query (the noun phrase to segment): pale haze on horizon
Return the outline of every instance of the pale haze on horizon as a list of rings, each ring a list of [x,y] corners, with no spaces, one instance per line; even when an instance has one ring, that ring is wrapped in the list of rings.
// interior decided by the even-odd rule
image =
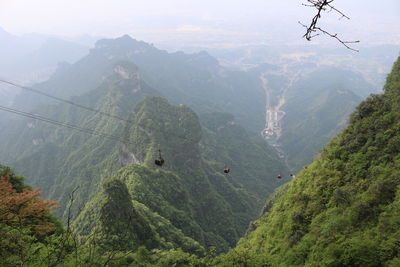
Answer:
[[[200,44],[265,43],[271,42],[280,43],[299,41],[304,30],[298,22],[310,23],[314,10],[300,5],[306,1],[298,0],[277,1],[263,0],[233,1],[223,0],[216,1],[206,0],[196,0],[192,1],[176,0],[163,1],[155,0],[118,0],[114,1],[94,0],[79,1],[75,0],[38,0],[34,1],[12,0],[0,0],[0,26],[7,31],[16,34],[33,33],[49,34],[61,36],[75,36],[88,34],[93,36],[114,37],[126,34],[149,42],[166,43]],[[335,6],[352,18],[350,21],[337,19],[341,16],[332,13],[325,15],[321,23],[334,31],[340,32],[345,39],[354,38],[360,39],[365,43],[374,41],[384,43],[400,43],[400,0],[383,0],[379,1],[369,0],[357,1],[335,0]]]

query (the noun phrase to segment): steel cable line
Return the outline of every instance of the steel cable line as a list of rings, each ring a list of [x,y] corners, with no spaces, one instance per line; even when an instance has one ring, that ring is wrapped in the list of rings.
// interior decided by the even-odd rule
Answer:
[[[36,89],[29,87],[17,84],[13,82],[2,79],[0,79],[0,82],[14,86],[34,93],[45,96],[52,99],[72,105],[76,106],[83,109],[105,116],[120,120],[125,122],[132,123],[132,121],[125,119],[121,117],[104,112],[100,110],[85,106],[74,102],[69,100],[54,96]]]
[[[67,103],[96,113],[106,116],[110,117],[127,122],[132,123],[132,121],[121,118],[121,117],[106,113],[102,111],[89,107],[76,103],[72,101],[61,98],[54,96],[51,95],[30,87],[20,85],[13,82],[2,79],[0,79],[0,83],[1,82],[23,89],[29,91],[54,99],[58,101]],[[40,117],[44,119],[50,120],[52,120],[47,118],[39,116],[34,114],[16,110],[11,109],[6,107],[0,106],[1,111],[2,110],[9,109],[14,111],[21,112],[27,114],[31,114],[31,115]],[[218,146],[203,143],[202,145],[207,147],[211,147],[217,150],[221,148],[216,147]],[[191,140],[185,137],[179,136],[178,137],[184,140],[190,141]],[[63,122],[58,122],[61,123]],[[75,126],[78,127],[80,126]],[[87,129],[90,130],[92,129]]]
[[[120,142],[126,144],[135,144],[127,140],[122,138],[118,136],[113,135],[104,133],[97,130],[82,127],[64,122],[62,122],[44,117],[42,116],[14,109],[3,106],[0,105],[0,110],[18,115],[34,119],[45,122],[51,124],[75,130],[89,134],[101,137]],[[215,148],[216,150],[220,149],[217,146],[209,144],[204,144],[203,142],[203,146]],[[223,170],[226,175],[230,172],[230,168],[227,168],[226,163]],[[179,137],[183,139],[190,140],[188,139],[180,136]],[[159,150],[160,156],[161,160],[161,150]]]
[[[3,106],[0,105],[0,110],[4,111],[18,115],[34,119],[49,123],[55,125],[68,128],[79,131],[89,134],[98,136],[106,138],[126,144],[134,144],[131,142],[128,141],[130,140],[125,140],[117,136],[104,133],[103,133],[99,131],[87,128],[85,128],[67,123],[54,120],[38,115],[10,108]],[[160,156],[160,160],[164,161],[161,156],[161,150],[159,150]],[[156,165],[162,166],[164,162],[163,161],[161,165],[156,163]],[[230,172],[225,172],[226,167],[225,165],[224,171],[226,174]],[[215,147],[216,148],[215,146],[211,145],[211,147]]]
[[[106,138],[123,143],[128,144],[133,144],[133,143],[118,136],[113,135],[104,133],[97,130],[86,128],[71,124],[54,120],[44,117],[30,113],[10,108],[6,107],[0,105],[0,110],[26,117],[39,120],[45,122],[55,125],[64,127],[83,132],[88,134],[95,135]]]
[[[6,107],[0,105],[0,110],[26,117],[35,119],[55,125],[64,127],[76,130],[90,134],[99,136],[107,138],[124,143],[132,144],[131,142],[124,140],[119,137],[103,133],[92,129],[80,127],[80,126],[70,124],[65,122],[61,122],[37,115],[30,113]],[[112,115],[96,109],[79,104],[69,100],[54,96],[30,87],[20,85],[10,81],[2,79],[0,79],[0,82],[14,86],[37,94],[45,96],[49,98],[85,109],[101,115],[114,118],[125,122],[132,123],[132,121],[124,119],[118,116]],[[214,145],[203,143],[202,145],[207,147],[211,147],[217,150],[218,148]],[[179,137],[185,140],[190,140],[184,137],[180,136]],[[229,168],[224,167],[224,173],[226,168],[229,173]],[[161,152],[159,149],[160,155],[161,160]]]
[[[35,119],[55,125],[64,127],[76,130],[93,135],[103,137],[117,141],[127,144],[134,144],[120,137],[104,133],[93,129],[85,128],[75,125],[50,119],[42,116],[14,109],[3,106],[0,105],[0,110],[1,110],[30,118]],[[105,116],[117,119],[125,122],[132,123],[132,121],[110,114],[104,112],[99,110],[76,103],[72,101],[57,97],[35,89],[30,87],[20,85],[13,82],[2,79],[0,79],[0,82],[14,86],[37,94],[42,95],[55,100],[79,107],[80,108]],[[202,146],[214,148],[216,150],[221,149],[214,145],[203,143]],[[189,140],[190,139],[181,136],[177,136],[185,140]],[[230,169],[225,166],[224,170],[225,169]]]

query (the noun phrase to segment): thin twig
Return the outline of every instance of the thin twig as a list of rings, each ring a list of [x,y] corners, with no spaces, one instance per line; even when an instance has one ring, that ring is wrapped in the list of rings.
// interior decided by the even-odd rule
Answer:
[[[322,28],[316,25],[321,17],[322,12],[329,12],[333,11],[340,15],[339,20],[343,18],[350,20],[350,18],[334,6],[332,4],[334,0],[307,0],[308,4],[304,3],[301,5],[308,7],[314,8],[317,10],[317,14],[313,17],[309,26],[304,24],[299,21],[299,24],[306,28],[306,32],[303,36],[307,41],[311,41],[315,37],[322,33],[331,37],[335,39],[347,48],[353,51],[358,52],[358,50],[350,46],[349,44],[359,43],[359,40],[355,41],[345,41],[340,38],[337,33],[333,34]]]

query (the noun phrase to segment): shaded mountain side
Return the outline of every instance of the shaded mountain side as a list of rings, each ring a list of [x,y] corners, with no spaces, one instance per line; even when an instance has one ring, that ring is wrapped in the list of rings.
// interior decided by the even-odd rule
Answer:
[[[282,135],[278,141],[282,144],[282,148],[288,156],[288,163],[295,172],[299,171],[302,167],[310,163],[313,159],[330,139],[346,126],[348,122],[347,118],[353,112],[355,108],[368,93],[373,91],[370,85],[358,75],[352,72],[346,72],[333,68],[322,68],[309,74],[298,82],[288,91],[283,108],[286,114],[282,121]]]
[[[89,48],[76,43],[64,40],[54,36],[37,34],[27,34],[19,36],[13,35],[0,28],[0,41],[1,45],[0,58],[0,68],[1,78],[10,81],[26,85],[40,82],[48,79],[61,62],[73,63],[88,53]],[[0,105],[11,105],[15,97],[19,94],[21,90],[15,87],[0,83]],[[4,115],[0,114],[0,119]]]
[[[131,61],[139,67],[142,79],[153,88],[157,88],[168,100],[176,104],[185,103],[198,112],[224,111],[233,113],[239,122],[255,133],[263,126],[264,103],[264,93],[258,82],[244,72],[234,71],[229,71],[220,66],[217,60],[205,52],[186,54],[182,52],[169,53],[144,42],[135,40],[126,35],[115,39],[104,39],[97,42],[95,48],[91,49],[89,54],[74,64],[63,64],[48,81],[36,85],[35,88],[50,94],[65,98],[81,95],[98,86],[103,78],[108,76],[114,64],[120,61]],[[31,109],[41,103],[49,103],[48,99],[24,91],[16,100],[16,106]]]
[[[3,75],[21,78],[28,78],[30,73],[36,71],[49,67],[54,68],[61,61],[74,62],[86,54],[88,50],[88,47],[72,42],[61,39],[55,36],[38,34],[32,34],[16,35],[9,33],[0,27],[0,41],[2,45],[2,49],[0,52],[0,56],[2,60],[0,63],[0,70]]]
[[[400,130],[400,60],[399,58],[387,80],[383,94],[373,95],[359,105],[351,116],[349,126],[340,134],[332,140],[320,156],[291,182],[287,184],[265,208],[262,217],[255,223],[255,229],[240,241],[235,249],[217,259],[215,263],[224,266],[244,265],[249,266],[396,266],[400,264],[399,248],[400,200],[400,139],[398,134]]]
[[[295,174],[305,165],[309,164],[319,152],[322,147],[348,123],[347,119],[358,103],[371,93],[379,91],[373,85],[366,81],[360,73],[342,68],[323,65],[308,64],[302,61],[293,64],[286,63],[280,67],[267,65],[263,65],[250,69],[248,73],[260,81],[267,95],[267,115],[264,132],[270,143],[278,146],[282,153],[286,155],[287,163]]]
[[[44,69],[48,68],[55,69],[62,61],[65,64],[70,64],[74,63],[88,53],[89,48],[73,42],[67,41],[52,37],[50,37],[42,43],[40,47],[28,53],[21,56],[15,60],[10,62],[8,66],[3,68],[8,72],[15,73],[30,73],[35,71]]]
[[[272,147],[268,145],[262,137],[249,135],[247,131],[240,125],[236,121],[233,115],[226,113],[214,113],[201,114],[200,118],[203,128],[203,138],[200,144],[202,148],[203,157],[218,170],[224,168],[225,166],[230,168],[232,172],[228,175],[230,180],[234,183],[243,185],[244,188],[256,193],[260,202],[260,209],[265,200],[265,196],[270,194],[280,185],[288,181],[287,178],[290,178],[288,169]],[[283,176],[283,181],[275,178],[280,174]],[[249,177],[243,180],[242,177]]]

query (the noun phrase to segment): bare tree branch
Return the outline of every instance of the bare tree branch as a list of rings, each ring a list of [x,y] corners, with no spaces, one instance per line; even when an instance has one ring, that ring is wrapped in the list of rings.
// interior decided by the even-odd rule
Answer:
[[[79,186],[76,186],[69,195],[69,202],[67,216],[67,231],[70,232],[71,228],[70,229],[70,225],[72,218],[72,211],[71,211],[75,197],[74,198],[75,193],[79,188]]]
[[[337,33],[333,34],[322,28],[316,25],[321,17],[322,12],[334,12],[340,15],[339,20],[344,18],[350,20],[350,18],[331,4],[335,1],[333,0],[307,0],[307,3],[303,3],[302,5],[308,7],[314,8],[317,10],[317,14],[313,18],[309,26],[304,24],[299,21],[299,24],[306,28],[306,32],[303,36],[306,40],[311,41],[315,37],[322,33],[331,37],[335,39],[343,45],[348,49],[358,52],[358,50],[350,46],[350,44],[358,43],[361,41],[347,41],[343,40],[339,37]]]

